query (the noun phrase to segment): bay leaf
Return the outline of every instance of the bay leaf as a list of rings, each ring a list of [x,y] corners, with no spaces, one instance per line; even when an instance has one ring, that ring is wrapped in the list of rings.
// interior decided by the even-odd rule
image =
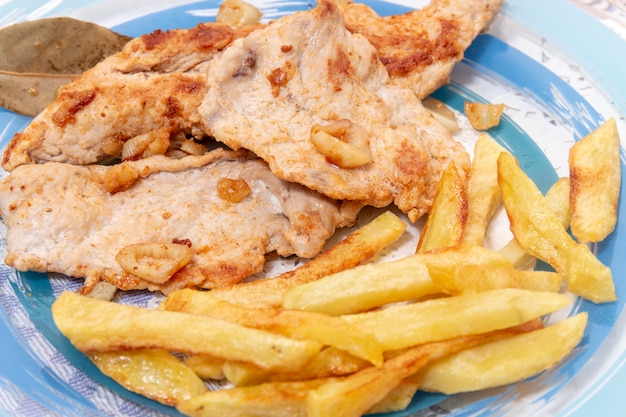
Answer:
[[[106,57],[119,51],[131,38],[117,33],[109,29],[93,23],[67,17],[41,19],[17,23],[0,29],[0,106],[25,115],[34,116],[43,110],[54,99],[59,88],[81,73],[95,65]]]

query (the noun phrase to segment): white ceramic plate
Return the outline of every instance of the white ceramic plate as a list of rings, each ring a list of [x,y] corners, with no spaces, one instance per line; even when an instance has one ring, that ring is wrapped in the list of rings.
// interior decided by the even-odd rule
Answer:
[[[610,117],[616,117],[621,134],[625,137],[626,85],[621,73],[626,66],[626,43],[612,30],[575,4],[562,0],[541,3],[510,0],[487,34],[481,35],[467,51],[466,58],[453,72],[451,84],[433,94],[460,112],[466,99],[506,103],[508,107],[502,125],[489,132],[517,156],[525,170],[544,192],[559,176],[567,175],[567,151],[573,142]],[[65,288],[76,289],[80,281],[31,273],[17,273],[2,263],[0,267],[0,415],[21,416],[154,416],[177,415],[176,411],[126,391],[105,377],[58,332],[51,319],[50,306],[56,295]],[[418,393],[408,410],[387,416],[512,416],[529,415],[566,416],[613,415],[621,406],[620,395],[626,382],[626,347],[624,301],[626,297],[626,262],[620,253],[626,250],[625,207],[622,203],[617,229],[606,241],[593,248],[599,258],[613,269],[619,301],[601,306],[580,300],[564,315],[587,310],[590,320],[584,340],[574,354],[556,368],[526,382],[483,392],[449,397]],[[132,4],[119,0],[60,0],[46,2],[15,0],[0,3],[0,26],[28,19],[65,15],[96,22],[134,37],[158,29],[194,26],[197,22],[214,19],[219,2],[214,0],[200,2],[163,0]],[[253,1],[269,19],[311,7],[307,1]],[[13,135],[31,120],[0,109],[0,148],[5,146]],[[397,14],[424,3],[407,0],[383,1],[367,0],[380,14]],[[149,295],[126,295],[126,302],[145,305],[154,301]],[[507,233],[497,221],[492,234],[501,237]],[[460,135],[459,139],[471,150],[472,135]],[[4,231],[0,231],[0,256],[6,246]]]

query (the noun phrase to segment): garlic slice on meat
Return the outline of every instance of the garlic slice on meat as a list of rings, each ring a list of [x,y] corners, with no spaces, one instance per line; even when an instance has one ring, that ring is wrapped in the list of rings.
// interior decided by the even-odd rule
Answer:
[[[123,146],[122,150],[121,159],[124,161],[141,159],[152,155],[163,154],[168,150],[170,143],[170,132],[167,128],[162,128],[138,135],[126,141]]]
[[[116,256],[117,261],[124,271],[152,283],[158,284],[162,284],[166,282],[179,270],[189,263],[191,256],[191,250],[187,245],[172,243],[140,243],[127,246],[121,249]]]
[[[259,22],[262,16],[262,14],[258,8],[251,4],[242,0],[224,0],[220,5],[216,18],[216,22],[225,23],[234,28],[240,28],[249,25],[253,25]]]
[[[317,150],[325,156],[327,161],[341,168],[355,168],[369,163],[371,159],[368,134],[366,130],[360,126],[346,119],[341,119],[324,126],[317,124],[313,125],[311,129],[311,141]]]
[[[452,133],[456,132],[460,128],[456,120],[456,116],[454,112],[450,109],[442,102],[438,100],[431,97],[428,97],[423,100],[423,105],[433,116],[436,119],[449,131]]]
[[[130,188],[139,177],[139,172],[135,167],[127,163],[122,163],[109,167],[104,174],[104,183],[106,188],[109,193],[113,194]]]

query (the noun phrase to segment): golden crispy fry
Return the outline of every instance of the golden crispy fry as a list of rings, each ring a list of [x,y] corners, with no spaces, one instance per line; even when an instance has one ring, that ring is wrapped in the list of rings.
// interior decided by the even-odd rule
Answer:
[[[129,390],[170,406],[175,406],[180,402],[207,392],[207,388],[199,377],[188,367],[178,359],[165,350],[155,349],[143,349],[118,352],[95,352],[88,355],[92,362],[105,374]]]
[[[327,380],[317,380],[282,382],[270,382],[258,385],[211,391],[182,402],[178,405],[177,410],[190,417],[284,417],[307,417],[306,410],[306,397],[309,391],[318,387]]]
[[[194,355],[183,358],[184,363],[190,368],[203,380],[211,379],[218,380],[224,378],[223,367],[226,361],[225,359],[216,357],[209,355]]]
[[[390,303],[409,300],[436,293],[439,291],[430,278],[426,267],[419,255],[413,255],[399,260],[382,263],[362,265],[358,267],[328,276],[314,282],[293,287],[285,293],[283,301],[283,308],[314,311],[331,315],[347,314],[364,311]]]
[[[556,215],[565,229],[569,228],[570,220],[570,181],[568,177],[560,177],[548,191],[545,196],[545,201],[550,208]],[[514,237],[504,247],[500,249],[500,253],[506,257],[512,263],[515,268],[521,268],[527,266],[535,267],[531,263],[537,259],[520,247]]]
[[[432,249],[454,246],[459,243],[464,232],[468,212],[467,199],[465,189],[465,184],[458,172],[454,163],[451,163],[443,173],[438,186],[438,190],[424,228],[421,233],[416,251],[419,252],[425,252]]]
[[[213,296],[211,292],[184,289],[174,292],[167,296],[162,305],[163,310],[178,311],[206,316],[228,321],[247,327],[260,329],[280,334],[297,339],[317,341],[324,345],[331,346],[344,350],[358,357],[365,359],[378,366],[382,364],[383,358],[381,348],[374,336],[365,329],[347,323],[341,319],[323,314],[311,312],[268,308],[258,309],[241,307],[219,299]]]
[[[465,229],[461,241],[465,244],[482,246],[489,221],[501,204],[501,195],[497,179],[497,161],[499,153],[508,152],[488,135],[482,133],[477,140],[474,150],[474,156],[471,167],[467,187],[467,199],[468,211]]]
[[[328,275],[354,267],[370,259],[382,249],[399,239],[406,229],[406,224],[399,218],[391,212],[385,212],[369,223],[351,233],[343,240],[302,266],[273,278],[244,283],[228,289],[216,289],[212,291],[215,296],[229,302],[247,307],[277,307],[281,305],[284,292],[297,285],[314,281],[324,276]]]
[[[611,118],[597,129],[577,142],[570,150],[569,157],[569,166],[571,182],[571,231],[580,242],[599,242],[608,236],[614,229],[617,222],[617,211],[620,192],[621,176],[620,149],[620,140],[615,119]]]
[[[424,368],[415,378],[422,383],[419,389],[450,394],[484,389],[512,383],[531,377],[554,366],[573,351],[582,338],[587,322],[587,313],[581,313],[546,328],[499,340],[459,352],[431,363]]]
[[[250,361],[264,369],[285,371],[301,369],[320,351],[322,345],[316,342],[291,339],[268,332],[248,328],[221,320],[179,312],[173,312],[147,309],[92,299],[69,292],[63,292],[51,307],[54,321],[61,333],[65,335],[76,348],[85,353],[135,349],[158,348],[173,352],[179,352],[191,354],[207,354],[231,360]]]
[[[473,102],[464,102],[464,111],[474,129],[479,130],[485,130],[498,125],[500,122],[501,115],[506,107],[504,104],[492,104]]]
[[[502,289],[478,293],[442,298],[404,305],[393,305],[386,308],[370,312],[341,316],[344,320],[367,328],[376,336],[384,351],[407,348],[418,344],[449,339],[455,337],[482,333],[515,326],[560,309],[571,304],[571,298],[565,294],[514,289]]]
[[[318,388],[311,390],[307,397],[307,417],[359,417],[385,398],[390,393],[400,385],[401,381],[413,375],[431,361],[462,350],[485,343],[494,339],[536,328],[536,321],[530,325],[526,325],[491,333],[457,338],[435,343],[429,343],[412,347],[386,361],[381,368],[370,367],[344,378],[329,381]]]
[[[409,406],[415,394],[419,388],[419,384],[409,378],[407,378],[399,382],[397,387],[392,390],[378,403],[366,411],[366,414],[387,413],[404,410]]]
[[[503,195],[503,200],[514,236],[522,248],[531,254],[551,265],[558,272],[562,274],[571,292],[597,303],[616,300],[615,290],[611,270],[600,262],[591,252],[586,245],[577,243],[573,240],[563,227],[559,219],[546,203],[544,197],[534,183],[518,166],[513,155],[502,153],[498,161],[498,176]]]
[[[427,253],[418,253],[398,260],[383,263],[362,265],[353,269],[330,275],[314,282],[297,286],[286,292],[283,301],[283,308],[315,311],[332,315],[350,314],[365,311],[391,303],[411,300],[435,294],[441,290],[432,280],[429,271],[438,268],[450,269],[459,264],[483,264],[494,265],[498,263],[510,266],[509,262],[501,255],[484,247],[460,245],[455,247],[432,250]]]
[[[263,370],[250,363],[232,362],[227,362],[223,369],[227,380],[237,386],[253,385],[265,382],[306,380],[348,375],[372,365],[369,362],[351,355],[345,351],[330,347],[323,350],[304,368],[296,372],[285,372],[277,373]]]

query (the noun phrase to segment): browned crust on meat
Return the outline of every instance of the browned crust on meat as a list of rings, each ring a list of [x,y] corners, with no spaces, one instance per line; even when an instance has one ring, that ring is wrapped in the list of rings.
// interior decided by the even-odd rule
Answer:
[[[96,98],[97,92],[97,88],[91,89],[80,91],[63,91],[60,96],[62,104],[52,115],[51,119],[54,124],[59,127],[62,128],[68,124],[74,123],[76,119],[76,114],[82,109],[88,105]]]
[[[371,43],[378,49],[380,59],[391,75],[405,75],[419,68],[431,65],[435,62],[450,58],[461,59],[465,50],[457,39],[458,25],[453,21],[443,19],[440,23],[439,35],[432,39],[422,38],[400,33],[388,39],[372,38]],[[396,45],[401,51],[395,50]]]
[[[463,58],[464,52],[476,36],[487,27],[502,5],[503,0],[432,0],[428,5],[421,9],[411,11],[404,14],[382,17],[367,5],[350,1],[341,5],[348,30],[366,37],[377,50],[381,61],[385,66],[392,77],[410,79],[409,83],[420,83],[420,74],[428,72],[427,78],[435,76],[441,79],[430,81],[430,85],[422,92],[420,86],[416,92],[422,98],[447,81],[447,75],[454,64]],[[434,73],[428,70],[439,64],[443,67]]]
[[[341,85],[346,77],[353,74],[353,69],[349,58],[346,54],[341,48],[337,48],[337,51],[333,59],[328,61],[328,68],[329,78],[333,85],[335,91],[341,91]]]
[[[207,61],[217,52],[228,46],[236,39],[245,36],[262,25],[256,25],[234,30],[225,24],[211,23],[198,25],[192,29],[163,31],[159,30],[132,40],[118,53],[106,59],[95,67],[87,71],[62,89],[56,100],[22,132],[15,134],[2,156],[2,167],[9,171],[22,164],[38,162],[31,154],[50,134],[50,129],[64,129],[72,125],[81,125],[80,117],[96,117],[96,123],[107,125],[105,138],[116,137],[125,140],[158,128],[170,126],[174,129],[188,130],[200,123],[196,110],[206,91],[203,71],[190,71],[194,66]],[[131,121],[130,109],[143,109],[151,115],[140,123],[138,117]],[[194,54],[194,60],[185,68],[176,67],[181,57],[187,57]],[[150,77],[143,77],[138,74],[150,72]]]

